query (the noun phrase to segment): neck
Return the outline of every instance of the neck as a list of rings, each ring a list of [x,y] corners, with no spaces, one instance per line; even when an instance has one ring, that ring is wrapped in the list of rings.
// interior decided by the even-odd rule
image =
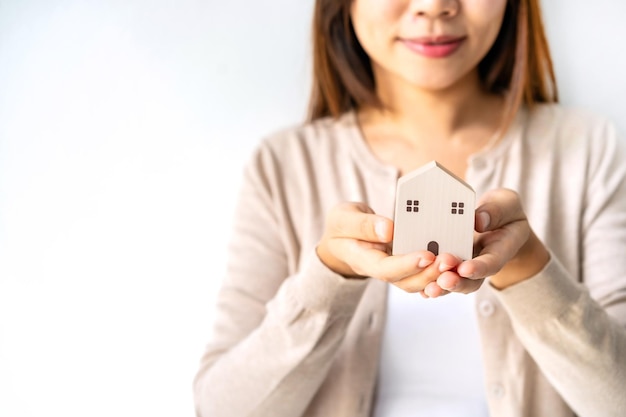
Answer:
[[[457,139],[464,130],[489,126],[497,129],[500,119],[502,104],[502,99],[486,92],[482,89],[477,73],[473,72],[450,88],[435,91],[422,89],[412,85],[394,80],[377,80],[377,91],[385,109],[371,109],[367,111],[372,119],[392,124],[403,137],[416,141],[420,138],[425,138],[449,141]]]

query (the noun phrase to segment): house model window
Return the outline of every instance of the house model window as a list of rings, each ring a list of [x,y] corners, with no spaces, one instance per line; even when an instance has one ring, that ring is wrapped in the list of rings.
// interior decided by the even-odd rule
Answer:
[[[415,213],[419,212],[419,200],[407,200],[406,204],[407,204],[406,208],[406,212],[415,212]]]
[[[451,214],[457,214],[461,215],[464,214],[464,203],[462,202],[452,202],[451,205]]]
[[[422,250],[429,250],[435,254],[450,253],[464,259],[471,259],[473,246],[475,194],[471,187],[437,162],[433,161],[400,178],[397,183],[393,246],[392,253],[396,255]]]

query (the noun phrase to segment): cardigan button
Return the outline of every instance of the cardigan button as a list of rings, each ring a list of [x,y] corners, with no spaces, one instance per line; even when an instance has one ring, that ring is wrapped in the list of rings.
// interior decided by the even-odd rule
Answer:
[[[477,158],[473,160],[474,164],[474,167],[479,170],[482,170],[486,168],[487,166],[487,162],[482,158]]]
[[[505,394],[505,392],[504,387],[500,384],[493,384],[491,387],[491,394],[494,398],[499,399],[503,398]]]
[[[369,316],[368,321],[368,327],[369,329],[373,329],[375,327],[376,321],[376,315],[375,313],[371,313]]]
[[[358,412],[360,413],[364,411],[365,409],[366,398],[365,394],[361,394],[359,399],[358,408]]]
[[[487,300],[484,300],[479,303],[478,308],[479,313],[484,317],[488,317],[493,315],[495,311],[495,306],[492,302]]]

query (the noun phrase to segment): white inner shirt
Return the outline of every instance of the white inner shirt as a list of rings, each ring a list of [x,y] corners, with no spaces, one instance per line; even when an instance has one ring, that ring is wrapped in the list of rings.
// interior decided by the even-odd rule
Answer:
[[[474,305],[476,296],[452,293],[435,299],[423,299],[421,295],[408,293],[389,284],[386,325],[383,340],[374,417],[417,417],[421,416],[436,417],[488,417],[479,334]]]

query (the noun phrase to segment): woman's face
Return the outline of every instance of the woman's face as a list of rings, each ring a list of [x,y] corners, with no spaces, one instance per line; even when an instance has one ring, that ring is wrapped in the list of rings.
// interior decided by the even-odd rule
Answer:
[[[501,27],[507,0],[352,0],[351,17],[357,37],[371,59],[377,85],[385,85],[402,80],[423,89],[432,90],[442,90],[453,86],[477,69],[477,65],[493,45]]]

